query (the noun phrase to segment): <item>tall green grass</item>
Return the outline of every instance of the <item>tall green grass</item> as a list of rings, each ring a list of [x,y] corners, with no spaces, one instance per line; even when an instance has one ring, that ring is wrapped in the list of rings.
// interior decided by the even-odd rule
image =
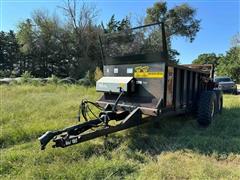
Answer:
[[[87,88],[79,86],[51,85],[42,86],[24,85],[15,85],[9,86],[1,85],[1,119],[0,124],[1,128],[0,141],[1,146],[0,179],[124,179],[240,179],[240,96],[228,95],[224,95],[224,109],[222,115],[216,116],[215,121],[207,128],[202,128],[198,126],[194,118],[189,116],[182,116],[164,119],[110,135],[107,140],[107,146],[104,146],[106,139],[103,137],[64,149],[52,149],[49,145],[45,151],[40,151],[39,143],[37,139],[41,134],[48,130],[52,130],[75,124],[77,123],[76,118],[79,103],[82,98],[86,98],[92,100],[96,100],[101,95],[95,92],[95,88]]]

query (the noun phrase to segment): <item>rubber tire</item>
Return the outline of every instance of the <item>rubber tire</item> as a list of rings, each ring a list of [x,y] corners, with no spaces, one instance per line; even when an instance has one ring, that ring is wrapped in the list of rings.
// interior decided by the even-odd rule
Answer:
[[[223,94],[222,90],[217,89],[215,90],[214,91],[216,95],[216,113],[222,114],[220,113],[222,113],[223,103]]]
[[[238,91],[239,90],[235,89],[233,94],[236,95],[238,95]]]
[[[216,112],[216,108],[215,108],[217,104],[216,98],[216,93],[213,91],[203,91],[201,95],[199,100],[198,111],[197,122],[202,126],[208,126],[212,121]]]

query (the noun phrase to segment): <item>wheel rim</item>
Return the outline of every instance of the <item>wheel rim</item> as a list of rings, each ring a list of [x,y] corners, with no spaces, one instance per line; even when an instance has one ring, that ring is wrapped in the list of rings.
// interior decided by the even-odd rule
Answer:
[[[215,104],[213,100],[212,104],[211,117],[215,116],[214,115]]]

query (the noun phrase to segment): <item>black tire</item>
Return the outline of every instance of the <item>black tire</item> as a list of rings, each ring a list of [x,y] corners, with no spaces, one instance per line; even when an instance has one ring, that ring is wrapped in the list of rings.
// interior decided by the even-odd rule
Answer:
[[[238,90],[236,88],[234,91],[234,95],[238,95]]]
[[[214,91],[216,95],[216,113],[222,114],[220,113],[222,113],[223,103],[223,94],[222,90],[217,89],[215,90]]]
[[[192,106],[190,107],[190,111],[192,115],[196,116],[198,111],[198,99],[196,98],[194,98],[192,102]]]
[[[201,95],[199,101],[198,109],[198,113],[197,120],[200,125],[204,126],[208,126],[212,121],[216,112],[216,108],[215,108],[217,103],[216,102],[216,93],[213,91],[204,91]]]

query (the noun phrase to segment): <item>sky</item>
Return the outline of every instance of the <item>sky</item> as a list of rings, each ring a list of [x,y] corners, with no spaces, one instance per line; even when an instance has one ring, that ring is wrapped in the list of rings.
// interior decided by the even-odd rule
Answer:
[[[204,53],[208,53],[225,54],[227,50],[231,47],[231,38],[240,31],[240,0],[189,0],[185,1],[179,0],[171,0],[167,1],[169,9],[179,4],[187,2],[191,6],[197,10],[196,18],[201,19],[201,29],[197,34],[196,39],[191,43],[187,40],[185,38],[179,37],[174,38],[172,44],[174,49],[178,50],[180,53],[179,59],[181,64],[188,64],[198,57],[199,54]],[[33,11],[39,9],[49,10],[49,14],[57,14],[64,19],[62,11],[58,6],[63,6],[63,2],[65,1],[57,0],[0,0],[0,31],[17,30],[17,26],[19,22],[31,17]],[[97,0],[99,1],[91,0],[86,1],[97,7],[99,15],[97,19],[98,23],[102,22],[107,22],[114,13],[116,18],[120,20],[126,16],[131,15],[132,19],[136,19],[137,17],[145,15],[146,9],[151,6],[157,1],[149,0]]]

